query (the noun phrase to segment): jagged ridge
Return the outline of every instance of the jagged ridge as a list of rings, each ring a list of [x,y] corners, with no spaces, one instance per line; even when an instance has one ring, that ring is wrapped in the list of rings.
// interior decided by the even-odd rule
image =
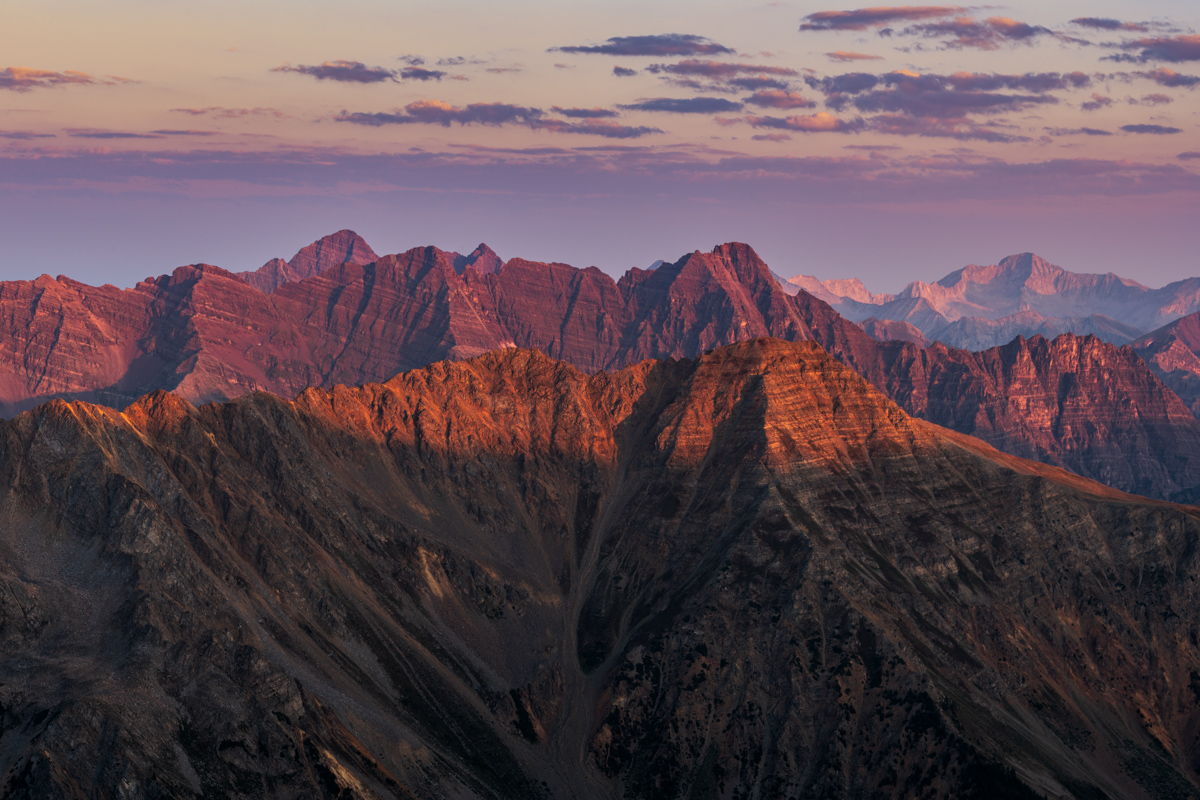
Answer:
[[[815,345],[758,340],[719,349],[697,360],[649,362],[593,377],[532,351],[510,350],[405,373],[383,385],[306,391],[293,403],[264,393],[198,409],[170,393],[150,395],[121,412],[57,400],[0,426],[0,573],[7,590],[0,594],[0,765],[5,797],[88,796],[120,784],[129,797],[687,797],[698,793],[844,797],[1033,797],[1038,794],[1145,798],[1195,795],[1197,643],[1200,523],[1187,510],[1142,501],[914,420]]]
[[[1009,345],[976,354],[941,347],[922,353],[895,342],[880,344],[807,292],[788,296],[750,246],[729,243],[650,270],[633,269],[617,281],[597,269],[499,258],[483,245],[467,258],[426,246],[364,264],[340,263],[264,295],[225,270],[205,265],[186,267],[123,292],[110,286],[93,289],[64,278],[0,285],[0,318],[12,335],[0,345],[0,398],[8,415],[56,396],[103,402],[120,408],[145,391],[167,388],[196,403],[226,399],[260,388],[292,398],[306,387],[375,381],[446,358],[468,358],[502,347],[532,347],[591,371],[616,369],[647,358],[696,356],[713,347],[762,336],[817,341],[912,412],[1013,452],[1071,469],[1126,490],[1186,500],[1200,483],[1200,424],[1132,353],[1090,339],[1067,336],[1054,343]],[[1014,378],[1016,353],[1045,353],[1025,361],[1032,365]]]

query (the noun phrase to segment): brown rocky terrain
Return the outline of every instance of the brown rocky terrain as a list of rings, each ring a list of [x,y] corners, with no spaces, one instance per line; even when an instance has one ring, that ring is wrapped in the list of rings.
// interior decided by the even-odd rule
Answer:
[[[1181,318],[1133,342],[1132,346],[1162,380],[1187,404],[1195,415],[1200,416],[1200,312]]]
[[[729,243],[650,270],[632,269],[617,282],[598,269],[500,258],[483,244],[467,257],[426,246],[363,264],[338,259],[364,248],[354,234],[341,233],[308,247],[292,260],[302,265],[333,253],[317,274],[264,293],[216,266],[193,265],[125,290],[89,286],[64,278],[0,284],[0,329],[10,334],[0,342],[0,411],[9,416],[58,396],[123,407],[141,394],[158,389],[173,391],[193,403],[224,400],[260,389],[293,398],[307,387],[377,381],[444,359],[468,358],[502,347],[535,348],[587,371],[612,370],[650,358],[694,357],[714,347],[763,336],[792,340],[814,340],[872,381],[911,413],[983,439],[1005,451],[1067,468],[1122,489],[1163,498],[1187,499],[1200,483],[1200,423],[1133,353],[1099,341],[1067,335],[1051,343],[1037,338],[974,354],[944,347],[926,349],[898,341],[880,343],[807,292],[788,296],[749,245]]]
[[[405,373],[381,385],[306,391],[293,402],[262,392],[199,408],[162,391],[118,410],[55,400],[0,425],[0,794],[6,797],[653,798],[712,797],[938,798],[1192,798],[1200,796],[1200,523],[1198,510],[1138,499],[912,418],[814,344],[755,339],[688,360],[648,362],[591,376],[533,351],[512,349]]]

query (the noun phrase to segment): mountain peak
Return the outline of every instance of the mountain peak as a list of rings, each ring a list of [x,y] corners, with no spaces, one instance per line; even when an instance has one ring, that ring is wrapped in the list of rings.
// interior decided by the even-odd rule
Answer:
[[[241,279],[267,293],[271,293],[284,283],[301,280],[345,264],[368,264],[379,258],[362,237],[352,230],[344,229],[320,238],[297,252],[289,261],[285,262],[278,258],[272,259],[257,271],[239,273]]]
[[[478,273],[498,273],[505,262],[486,244],[481,242],[471,253],[465,256],[456,254],[453,259],[453,264],[456,271],[461,273],[466,267],[470,267]]]
[[[294,280],[302,279],[322,272],[327,269],[348,263],[367,264],[379,258],[360,235],[349,229],[342,229],[332,234],[322,237],[299,251],[287,263]]]

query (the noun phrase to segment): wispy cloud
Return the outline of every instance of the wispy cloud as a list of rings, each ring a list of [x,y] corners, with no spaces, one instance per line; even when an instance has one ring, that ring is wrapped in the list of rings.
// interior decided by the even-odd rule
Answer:
[[[633,36],[609,38],[604,44],[567,46],[550,48],[551,52],[556,51],[570,53],[611,55],[618,56],[695,56],[731,54],[735,51],[706,37],[690,34],[669,34]]]
[[[631,104],[623,104],[619,106],[625,110],[677,113],[694,113],[707,114],[737,111],[741,109],[741,104],[727,99],[710,97],[678,98],[669,98],[661,97],[647,99]]]
[[[18,92],[27,92],[34,89],[73,85],[109,84],[114,82],[96,78],[86,73],[68,70],[62,72],[14,66],[0,70],[0,89]],[[122,78],[120,82],[126,82]]]
[[[819,112],[814,114],[790,116],[784,118],[765,116],[746,116],[746,122],[755,128],[771,128],[810,133],[857,133],[867,126],[861,118],[844,120],[826,112]]]
[[[747,104],[763,108],[784,109],[811,108],[816,107],[816,103],[795,92],[783,90],[759,91],[743,101]]]
[[[1126,50],[1140,50],[1138,54],[1126,53],[1107,56],[1107,60],[1122,61],[1131,61],[1141,63],[1152,61],[1181,62],[1190,61],[1200,61],[1200,35],[1191,34],[1166,37],[1151,37],[1134,40],[1123,44],[1122,48]]]
[[[423,100],[410,103],[402,109],[391,112],[349,112],[344,110],[335,117],[337,121],[376,127],[395,124],[434,124],[448,127],[453,123],[464,125],[480,124],[493,126],[516,123],[527,123],[542,116],[544,112],[539,109],[503,103],[475,103],[459,108],[445,102],[433,100]]]
[[[73,138],[107,140],[140,139],[155,139],[162,138],[161,134],[140,133],[134,132],[104,130],[85,128],[67,128],[66,133]]]
[[[461,125],[483,125],[494,126],[513,125],[546,132],[594,135],[606,138],[629,139],[663,132],[655,127],[622,125],[609,120],[617,113],[604,109],[579,109],[554,107],[553,112],[569,119],[555,119],[547,116],[542,109],[503,103],[478,103],[459,107],[440,101],[425,100],[415,102],[393,112],[355,112],[343,111],[335,117],[336,121],[374,127],[389,125],[418,124],[449,126],[453,123]],[[584,120],[574,123],[571,118]]]
[[[672,64],[650,64],[645,70],[676,86],[698,92],[722,92],[731,93],[769,89],[788,89],[790,85],[789,79],[799,76],[798,71],[788,67],[692,59]]]
[[[439,81],[448,74],[444,71],[427,69],[419,66],[411,66],[400,70],[399,74],[402,79],[425,81],[435,80]]]
[[[1072,24],[1096,30],[1109,31],[1121,31],[1144,32],[1149,30],[1146,23],[1127,22],[1111,18],[1087,17],[1081,17],[1070,20]]]
[[[361,62],[346,60],[333,60],[317,65],[285,65],[272,69],[273,72],[288,72],[306,75],[317,79],[348,83],[370,84],[397,80],[398,71],[380,67],[369,67]],[[416,68],[411,68],[421,72],[427,71]]]
[[[904,29],[904,34],[943,39],[942,46],[951,49],[965,49],[994,50],[1005,44],[1031,44],[1038,36],[1054,34],[1050,29],[1029,24],[1005,17],[991,17],[981,21],[968,17],[958,17],[947,21],[918,24]]]
[[[291,116],[278,109],[269,107],[237,108],[214,106],[199,108],[174,108],[169,110],[173,112],[182,113],[192,116],[207,116],[219,119],[237,119],[251,117],[267,116],[277,118],[287,118]]]
[[[1092,93],[1092,99],[1081,104],[1080,108],[1084,111],[1095,111],[1113,105],[1113,100],[1109,97],[1096,93]]]
[[[1075,128],[1047,127],[1043,129],[1048,133],[1055,136],[1085,135],[1092,136],[1109,136],[1113,135],[1111,131],[1087,127]]]
[[[962,141],[982,141],[994,143],[1008,143],[1029,141],[1030,137],[1005,132],[985,123],[980,123],[965,117],[923,117],[900,114],[888,115],[884,114],[870,118],[871,129],[882,133],[901,136],[914,136],[928,138],[944,138]]]
[[[1139,98],[1128,97],[1127,103],[1134,105],[1155,106],[1169,104],[1173,102],[1173,98],[1167,95],[1160,93],[1152,93]]]
[[[1181,74],[1165,67],[1160,67],[1150,71],[1137,72],[1133,75],[1151,80],[1163,86],[1171,88],[1191,88],[1200,84],[1200,77],[1196,76]]]
[[[919,117],[957,118],[966,114],[1008,112],[1059,101],[1050,91],[1079,89],[1090,85],[1092,79],[1084,73],[1029,73],[1012,75],[963,72],[945,75],[902,70],[885,74],[855,73],[823,77],[809,76],[804,79],[810,87],[824,93],[827,107],[839,111],[851,105],[860,111],[870,113],[903,113]],[[1008,93],[997,90],[1016,90],[1022,93]]]
[[[646,67],[646,71],[657,74],[663,73],[672,75],[695,76],[718,80],[726,80],[742,75],[763,75],[795,77],[799,74],[797,70],[788,67],[725,62],[709,60],[688,59],[674,64],[652,64]]]
[[[602,108],[566,108],[555,106],[551,110],[556,114],[570,118],[589,119],[615,118],[619,114],[614,110]]]
[[[582,122],[571,122],[553,119],[538,119],[529,124],[531,129],[559,133],[593,135],[615,139],[630,139],[664,132],[659,128],[644,126],[629,126],[603,120],[589,120]]]
[[[851,102],[859,110],[865,112],[898,112],[920,117],[937,117],[956,118],[968,113],[993,113],[1019,110],[1038,105],[1057,103],[1057,98],[1047,94],[1012,94],[977,90],[968,77],[891,73],[881,77],[882,88],[856,95]],[[842,103],[845,98],[835,98]],[[985,81],[979,85],[990,85]]]
[[[56,134],[26,131],[8,130],[0,130],[0,139],[4,139],[16,141],[33,140],[47,138],[56,138]]]
[[[902,6],[900,7],[875,7],[841,11],[822,11],[807,15],[800,27],[800,31],[816,31],[839,30],[861,31],[873,27],[881,27],[898,23],[927,19],[947,17],[967,11],[963,6]]]
[[[1153,124],[1131,124],[1121,126],[1120,129],[1129,133],[1142,134],[1149,134],[1164,135],[1182,133],[1182,129],[1176,127]]]
[[[846,62],[873,60],[882,60],[882,56],[868,54],[851,51],[835,51],[825,53],[825,56],[832,61],[845,63]]]
[[[150,132],[154,134],[164,136],[185,136],[204,137],[217,135],[220,132],[203,130],[181,129],[160,129]]]

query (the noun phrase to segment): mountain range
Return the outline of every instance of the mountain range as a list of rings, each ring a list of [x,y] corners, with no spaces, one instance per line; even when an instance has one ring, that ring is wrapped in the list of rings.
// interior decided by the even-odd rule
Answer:
[[[821,280],[800,274],[781,282],[787,291],[807,291],[827,302],[844,317],[856,321],[875,319],[911,323],[930,341],[937,340],[953,347],[980,350],[1007,343],[1018,335],[1054,337],[1065,332],[1094,336],[1121,345],[1186,315],[1200,311],[1200,278],[1188,278],[1155,290],[1114,274],[1089,274],[1069,272],[1031,253],[1009,256],[993,266],[966,266],[931,284],[915,280],[897,295],[870,293],[859,280]]]
[[[196,407],[175,393],[153,392],[123,409],[53,399],[0,425],[0,793],[9,798],[694,798],[761,797],[1143,800],[1200,797],[1200,510],[1137,498],[912,417],[815,343],[754,338],[691,358],[650,360],[590,375],[535,350],[510,348],[405,372],[379,385],[306,389],[293,400],[262,392]],[[722,248],[675,265],[679,272],[750,267],[748,250]],[[442,269],[442,255],[345,269],[365,281],[409,266],[422,275]],[[247,285],[227,273],[198,270],[193,281]],[[678,327],[702,344],[714,334],[699,320]],[[629,343],[599,341],[592,356],[607,359]],[[858,330],[821,305],[833,330]],[[1112,348],[1092,338],[1055,347]],[[580,272],[574,297],[599,278]]]
[[[647,270],[633,269],[616,281],[598,269],[500,258],[483,244],[467,257],[428,246],[358,264],[375,253],[355,234],[344,230],[304,248],[290,261],[274,260],[256,272],[237,274],[209,265],[191,265],[127,289],[92,287],[64,277],[0,283],[0,409],[9,416],[56,397],[101,403],[120,409],[153,390],[170,390],[193,403],[227,400],[258,390],[293,398],[308,387],[371,383],[445,359],[464,359],[504,347],[533,348],[589,372],[617,369],[649,359],[695,357],[712,348],[757,337],[816,341],[914,415],[984,440],[1007,452],[1060,466],[1122,490],[1191,502],[1200,486],[1200,422],[1137,353],[1088,336],[1033,337],[976,353],[937,345],[924,348],[900,339],[881,343],[808,292],[786,293],[751,247],[732,243]],[[308,276],[271,285],[287,271]]]

